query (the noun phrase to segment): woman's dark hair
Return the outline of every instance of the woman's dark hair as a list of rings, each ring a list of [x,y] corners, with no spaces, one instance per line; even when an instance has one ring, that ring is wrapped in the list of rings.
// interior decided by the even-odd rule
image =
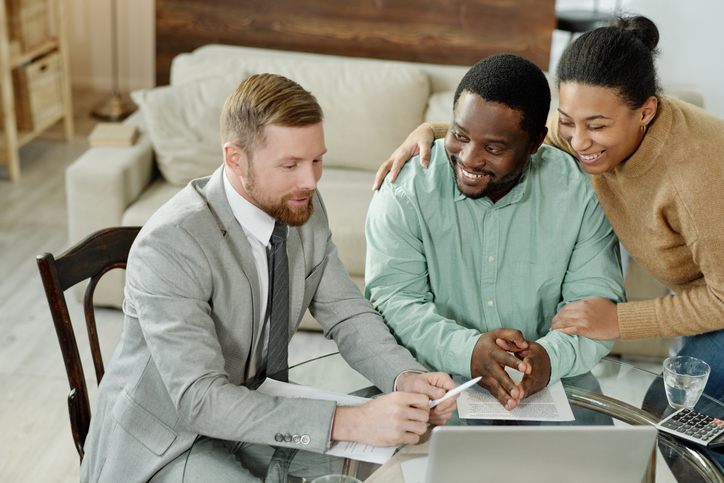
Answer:
[[[657,95],[660,90],[653,59],[658,53],[656,48],[659,40],[659,33],[655,24],[644,16],[616,17],[610,26],[596,29],[583,34],[564,50],[557,67],[557,84],[559,89],[561,83],[571,82],[594,86],[613,88],[617,90],[622,101],[632,109],[640,108],[648,98]]]

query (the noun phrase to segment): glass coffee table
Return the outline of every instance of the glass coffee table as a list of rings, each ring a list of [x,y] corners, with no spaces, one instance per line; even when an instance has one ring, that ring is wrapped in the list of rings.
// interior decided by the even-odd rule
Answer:
[[[589,374],[561,380],[577,420],[564,423],[532,423],[539,424],[618,425],[654,425],[673,411],[667,404],[662,376],[652,372],[606,357]],[[660,432],[657,446],[644,481],[648,483],[664,483],[675,482],[696,483],[701,482],[724,483],[724,450],[711,451]],[[373,397],[380,392],[366,379],[350,367],[337,352],[304,362],[289,369],[289,382],[325,390],[368,397]],[[340,472],[371,483],[404,481],[398,465],[393,469],[395,457],[382,467],[372,464],[326,457],[328,461],[318,464],[336,468]],[[265,483],[271,483],[292,481],[302,483],[309,480],[301,476],[294,476],[289,473],[290,464],[306,457],[312,457],[312,453],[284,448],[278,448],[272,452],[265,479]],[[721,418],[724,414],[724,405],[704,394],[694,409],[708,415]],[[458,419],[456,414],[448,424],[491,424],[484,422]],[[402,448],[399,453],[420,451],[411,446]],[[494,424],[523,424],[515,421],[499,421]],[[321,461],[320,455],[314,455],[317,461]]]

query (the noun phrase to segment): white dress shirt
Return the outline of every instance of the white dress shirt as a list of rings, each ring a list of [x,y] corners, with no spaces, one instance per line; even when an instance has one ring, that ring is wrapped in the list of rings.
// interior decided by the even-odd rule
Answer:
[[[224,185],[226,196],[235,217],[240,224],[251,246],[260,285],[260,299],[262,303],[258,322],[259,332],[254,334],[252,351],[247,368],[247,379],[256,377],[266,366],[266,360],[269,332],[269,318],[267,312],[267,304],[269,285],[268,253],[269,243],[275,224],[275,220],[239,194],[231,184],[224,169]]]

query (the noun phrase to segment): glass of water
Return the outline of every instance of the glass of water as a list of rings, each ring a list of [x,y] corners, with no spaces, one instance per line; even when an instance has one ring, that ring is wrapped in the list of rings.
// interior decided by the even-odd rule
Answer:
[[[710,373],[710,368],[707,363],[699,359],[688,356],[677,356],[668,358],[663,362],[664,369],[663,373],[667,398],[670,406],[675,409],[687,408],[691,409],[695,406],[704,390]]]
[[[351,476],[339,475],[328,475],[322,476],[317,478],[312,481],[312,483],[362,483],[361,480]]]

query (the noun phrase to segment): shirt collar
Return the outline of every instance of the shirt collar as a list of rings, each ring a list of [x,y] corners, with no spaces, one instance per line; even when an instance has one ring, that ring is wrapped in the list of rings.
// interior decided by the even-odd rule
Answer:
[[[224,167],[224,174],[223,179],[226,196],[233,213],[235,217],[247,234],[251,234],[264,245],[268,245],[275,225],[275,220],[259,208],[240,195],[232,185],[227,176]]]
[[[454,178],[453,168],[448,163],[450,175],[453,181],[454,189],[454,202],[466,200],[488,204],[497,208],[516,203],[522,199],[528,188],[529,172],[537,154],[537,153],[532,155],[526,167],[524,168],[518,181],[508,193],[500,199],[497,203],[493,203],[487,196],[477,200],[472,200],[463,194],[458,188]]]

